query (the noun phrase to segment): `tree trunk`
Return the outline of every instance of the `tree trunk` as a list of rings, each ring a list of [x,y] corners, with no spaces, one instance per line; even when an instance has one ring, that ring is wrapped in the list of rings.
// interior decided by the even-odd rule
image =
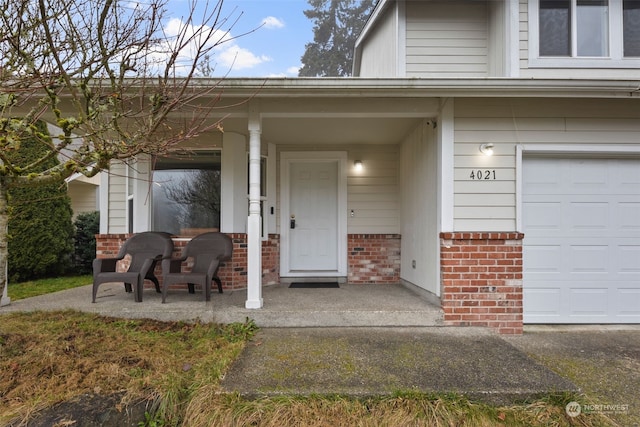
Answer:
[[[6,178],[0,175],[0,306],[2,303],[2,296],[8,280],[7,278],[8,262],[8,195]]]

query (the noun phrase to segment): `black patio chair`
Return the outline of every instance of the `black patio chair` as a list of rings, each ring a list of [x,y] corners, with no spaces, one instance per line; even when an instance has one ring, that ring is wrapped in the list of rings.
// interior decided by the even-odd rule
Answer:
[[[135,302],[142,302],[144,280],[149,280],[153,282],[157,292],[161,293],[159,282],[154,273],[157,263],[163,259],[170,259],[173,251],[173,243],[169,233],[155,232],[143,232],[134,235],[126,240],[115,258],[98,258],[93,261],[93,279],[92,302],[95,303],[99,284],[111,282],[123,282],[127,293],[133,291]],[[129,268],[125,273],[116,271],[117,263],[128,255],[131,257]]]
[[[163,260],[162,302],[165,302],[169,284],[184,283],[188,284],[189,293],[195,293],[195,284],[202,285],[205,301],[210,301],[211,291],[211,282],[215,280],[219,293],[223,293],[222,283],[217,274],[220,263],[231,258],[233,249],[233,244],[231,238],[225,234],[217,232],[208,232],[196,236],[188,242],[183,250],[181,259]],[[193,259],[193,265],[190,272],[182,272],[182,263],[189,259]]]

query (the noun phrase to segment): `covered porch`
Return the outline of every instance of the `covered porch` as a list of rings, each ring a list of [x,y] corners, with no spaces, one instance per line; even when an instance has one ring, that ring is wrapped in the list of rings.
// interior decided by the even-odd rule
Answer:
[[[96,304],[91,303],[91,285],[22,300],[12,301],[11,305],[2,308],[2,312],[40,310],[59,310],[72,309],[101,315],[125,318],[148,318],[166,321],[197,321],[223,323],[242,322],[252,318],[259,327],[379,327],[442,326],[442,309],[420,291],[400,284],[340,284],[338,288],[297,289],[283,283],[263,287],[264,307],[260,310],[244,308],[248,290],[226,290],[222,295],[214,291],[210,302],[204,302],[199,288],[195,294],[189,294],[186,289],[170,289],[166,304],[162,304],[160,295],[152,287],[145,289],[142,303],[136,303],[132,294],[126,293],[121,283],[110,283],[100,286]]]

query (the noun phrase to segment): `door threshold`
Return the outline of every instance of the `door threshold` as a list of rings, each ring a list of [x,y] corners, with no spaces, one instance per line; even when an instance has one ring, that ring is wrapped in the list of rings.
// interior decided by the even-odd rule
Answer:
[[[347,283],[347,277],[329,276],[314,276],[310,277],[308,276],[302,277],[290,276],[288,277],[280,277],[280,283],[288,285],[294,282],[312,283],[317,282],[325,282],[332,281],[340,283],[338,284],[343,284]]]

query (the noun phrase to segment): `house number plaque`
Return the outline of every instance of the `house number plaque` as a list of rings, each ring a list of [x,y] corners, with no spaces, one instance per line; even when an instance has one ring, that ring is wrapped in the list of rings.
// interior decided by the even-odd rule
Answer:
[[[479,170],[472,170],[470,173],[469,178],[472,180],[496,180],[496,170],[492,169],[493,170],[483,170],[477,169]]]

